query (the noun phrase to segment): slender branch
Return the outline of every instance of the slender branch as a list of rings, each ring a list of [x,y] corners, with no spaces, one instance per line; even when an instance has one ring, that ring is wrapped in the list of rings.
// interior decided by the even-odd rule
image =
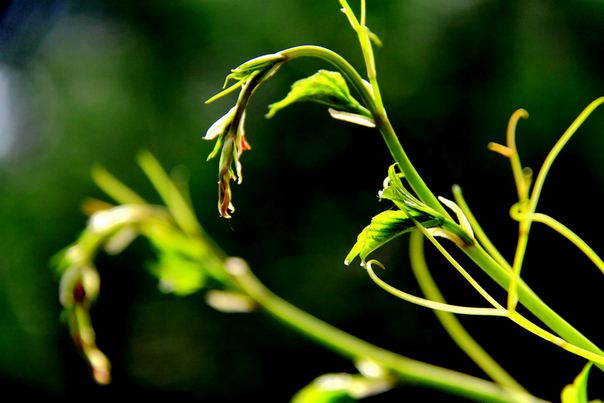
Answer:
[[[433,310],[443,327],[458,346],[492,379],[499,384],[521,391],[526,390],[481,347],[464,328],[454,314],[437,310]],[[411,266],[415,276],[422,291],[428,299],[442,303],[446,303],[431,275],[425,260],[424,249],[424,236],[418,231],[412,231],[410,238],[410,254]]]
[[[377,364],[396,373],[402,382],[408,384],[428,387],[468,398],[478,402],[484,401],[505,403],[514,402],[545,402],[534,396],[467,375],[410,359],[375,346],[338,329],[314,317],[283,300],[268,290],[252,273],[244,261],[233,257],[226,262],[226,270],[232,275],[233,279],[246,294],[252,298],[270,314],[291,327],[322,345],[350,359],[368,358]]]
[[[512,268],[511,266],[490,240],[471,211],[464,197],[461,189],[458,185],[454,185],[452,189],[456,203],[459,205],[469,222],[478,241],[482,244],[485,249],[502,268],[511,272]]]
[[[542,301],[522,279],[519,279],[517,286],[519,300],[526,308],[551,329],[567,342],[604,358],[604,353],[592,342],[583,335]],[[461,249],[475,262],[475,263],[501,286],[507,290],[509,287],[513,274],[499,266],[495,260],[482,249],[478,243]],[[604,365],[597,364],[600,369],[604,370]]]
[[[371,113],[382,136],[394,159],[399,165],[411,187],[421,200],[429,206],[450,219],[450,215],[442,206],[415,169],[402,147],[384,110],[379,108],[375,101],[373,94],[359,74],[346,60],[336,53],[328,49],[317,46],[301,46],[292,48],[278,52],[288,59],[293,59],[299,57],[314,57],[324,59],[336,67],[350,82],[360,95],[367,108]]]

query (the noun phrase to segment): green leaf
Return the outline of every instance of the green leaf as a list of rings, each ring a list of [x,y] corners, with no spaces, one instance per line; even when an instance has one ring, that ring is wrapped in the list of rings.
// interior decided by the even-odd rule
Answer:
[[[296,102],[307,101],[312,101],[324,104],[338,111],[350,112],[364,116],[371,119],[371,115],[369,111],[360,105],[351,95],[345,80],[340,73],[323,70],[319,70],[316,74],[307,78],[297,81],[292,85],[291,89],[286,98],[269,106],[269,111],[265,117],[269,118],[273,117],[276,112]]]
[[[561,395],[561,399],[562,403],[588,403],[587,396],[587,379],[593,362],[589,362],[583,369],[579,375],[575,379],[573,383],[566,386],[564,388]]]
[[[447,222],[443,216],[411,195],[403,185],[401,178],[402,174],[398,174],[395,168],[397,164],[389,166],[388,177],[384,182],[384,189],[379,192],[380,199],[387,199],[393,201],[400,210],[390,210],[379,214],[373,218],[370,224],[360,233],[354,246],[345,259],[345,264],[348,265],[355,257],[360,255],[363,267],[366,259],[369,254],[391,240],[403,234],[412,230],[416,227],[409,214],[425,228],[440,227],[447,224],[447,229],[458,233],[457,224]]]
[[[367,256],[372,252],[393,239],[416,228],[415,224],[405,211],[401,210],[389,210],[375,216],[370,223],[359,235],[357,241],[344,261],[347,266],[355,257],[360,255],[363,267]],[[441,226],[445,221],[443,217],[439,215],[430,215],[418,210],[408,210],[411,215],[423,226],[427,228]]]
[[[162,292],[184,296],[198,291],[206,285],[207,277],[203,263],[206,250],[194,251],[195,244],[179,232],[166,228],[157,227],[144,229],[145,234],[154,248],[158,256],[157,261],[149,264],[147,268],[159,281],[159,287]]]
[[[399,208],[409,210],[417,210],[429,215],[440,216],[440,214],[413,196],[411,194],[404,186],[401,180],[402,174],[398,174],[395,168],[397,164],[394,164],[389,167],[388,173],[388,177],[385,181],[385,188],[379,192],[380,199],[387,199],[393,201]]]

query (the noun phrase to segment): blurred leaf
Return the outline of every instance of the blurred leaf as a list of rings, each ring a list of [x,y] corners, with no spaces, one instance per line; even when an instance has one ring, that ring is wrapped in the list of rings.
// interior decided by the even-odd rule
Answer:
[[[149,265],[149,271],[160,280],[159,288],[162,292],[171,293],[182,296],[191,294],[201,289],[205,284],[206,277],[198,262],[187,259],[182,255],[174,253],[163,253],[159,255],[158,261]]]
[[[138,163],[151,182],[178,224],[188,235],[197,235],[204,233],[196,218],[195,214],[185,198],[184,198],[156,158],[148,151],[141,151],[137,156]]]
[[[566,386],[564,388],[561,395],[561,399],[562,403],[588,403],[587,396],[587,381],[590,370],[593,362],[589,362],[583,369],[579,375],[575,379],[573,383]]]

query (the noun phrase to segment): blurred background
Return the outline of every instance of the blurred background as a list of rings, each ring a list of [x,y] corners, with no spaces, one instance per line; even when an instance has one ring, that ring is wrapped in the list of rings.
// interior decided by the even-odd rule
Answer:
[[[99,163],[151,202],[161,202],[134,161],[138,150],[149,149],[167,169],[186,167],[199,221],[229,254],[245,258],[259,278],[274,292],[320,318],[366,340],[409,357],[483,377],[481,371],[451,342],[429,310],[408,304],[380,290],[356,262],[347,268],[342,262],[360,232],[373,216],[391,206],[376,197],[392,160],[377,131],[332,120],[322,105],[296,104],[265,121],[266,106],[284,97],[293,82],[329,65],[316,60],[297,60],[285,66],[255,93],[247,113],[247,137],[253,148],[242,156],[245,181],[232,189],[236,212],[230,221],[220,218],[217,209],[217,161],[204,162],[214,144],[201,139],[209,126],[235,104],[236,94],[205,106],[204,101],[219,91],[230,69],[253,57],[296,45],[313,44],[334,49],[363,72],[362,59],[355,37],[336,0],[150,0],[145,2],[108,0],[14,0],[5,4],[0,19],[0,385],[6,395],[59,400],[162,397],[227,402],[255,399],[285,401],[314,378],[328,372],[357,372],[351,363],[311,343],[260,313],[226,315],[205,305],[202,293],[183,298],[162,294],[145,269],[154,256],[142,239],[120,256],[98,258],[103,288],[92,314],[100,348],[113,360],[114,382],[106,387],[95,385],[59,319],[57,280],[47,265],[52,255],[74,241],[88,220],[79,207],[87,196],[108,200],[90,181],[90,168]],[[451,199],[450,185],[459,184],[484,229],[505,256],[512,260],[518,228],[507,212],[517,198],[508,160],[486,149],[489,141],[504,142],[508,118],[518,107],[527,109],[531,119],[519,122],[517,142],[523,164],[538,169],[551,147],[584,107],[604,93],[604,3],[596,0],[369,0],[367,25],[384,41],[384,47],[376,50],[378,75],[389,116],[411,160],[435,193]],[[543,299],[598,345],[604,346],[601,329],[602,274],[565,239],[537,223],[533,228],[523,272],[526,281]],[[599,207],[604,193],[604,109],[592,115],[558,158],[546,182],[538,211],[557,217],[602,254]],[[532,393],[549,400],[558,400],[561,389],[578,374],[585,362],[500,318],[462,317],[462,321],[481,344]],[[428,262],[450,303],[485,306],[476,293],[431,247]],[[408,292],[420,293],[409,269],[406,237],[401,237],[374,255],[388,267],[382,278]],[[406,385],[367,401],[433,400],[465,401],[420,388]],[[460,255],[460,262],[503,302],[505,294]],[[590,398],[604,398],[604,375],[594,368],[590,380]]]

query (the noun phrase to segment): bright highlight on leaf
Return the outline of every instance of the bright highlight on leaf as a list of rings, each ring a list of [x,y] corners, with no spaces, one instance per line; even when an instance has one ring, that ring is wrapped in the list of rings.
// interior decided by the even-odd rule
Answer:
[[[338,111],[332,108],[329,108],[329,112],[331,116],[335,119],[345,121],[356,124],[372,128],[376,126],[375,121],[372,119],[361,115],[345,112]]]

